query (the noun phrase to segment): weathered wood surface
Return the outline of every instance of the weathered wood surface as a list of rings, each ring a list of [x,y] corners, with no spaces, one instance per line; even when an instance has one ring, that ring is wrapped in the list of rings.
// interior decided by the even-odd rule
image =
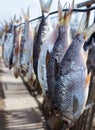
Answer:
[[[0,130],[46,130],[44,117],[41,111],[40,111],[38,103],[34,97],[30,95],[26,88],[26,87],[23,83],[21,78],[15,79],[13,74],[11,70],[10,72],[7,67],[6,69],[5,66],[1,57],[1,46],[0,48]],[[42,102],[41,96],[38,96],[40,103]]]

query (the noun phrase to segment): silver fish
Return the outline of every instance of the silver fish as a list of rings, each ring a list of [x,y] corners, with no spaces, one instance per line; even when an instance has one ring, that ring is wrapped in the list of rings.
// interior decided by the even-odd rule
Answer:
[[[66,11],[63,15],[62,8],[60,1],[58,3],[58,12],[59,16],[58,19],[59,17],[58,26],[58,36],[53,48],[53,49],[50,55],[50,59],[47,67],[47,75],[48,89],[48,93],[51,100],[53,100],[54,94],[54,89],[55,77],[57,73],[57,71],[59,67],[61,61],[64,56],[65,53],[70,44],[70,32],[69,27],[72,14],[73,3],[71,8],[67,13]],[[55,69],[55,67],[57,63],[58,66]]]
[[[58,27],[57,26],[53,29],[55,30],[51,30],[53,31],[51,32],[52,31],[48,32],[49,34],[46,38],[41,46],[41,50],[39,55],[38,64],[38,79],[42,89],[43,94],[45,95],[45,94],[48,90],[47,80],[47,76],[46,63],[46,57],[47,51],[51,52],[55,42],[57,38],[58,31]]]
[[[46,57],[47,51],[51,52],[55,42],[57,38],[58,32],[58,26],[57,25],[53,28],[55,29],[51,29],[51,25],[48,23],[50,23],[49,16],[46,21],[47,23],[47,27],[49,28],[47,34],[46,33],[42,40],[42,45],[40,46],[40,50],[38,62],[38,69],[37,67],[38,78],[40,85],[42,89],[43,95],[45,95],[45,92],[48,90],[47,79],[46,64]]]
[[[55,88],[55,94],[54,107],[59,110],[59,111],[61,114],[63,122],[66,128],[70,128],[83,112],[83,111],[91,106],[92,105],[88,105],[88,107],[86,107],[86,102],[88,97],[89,85],[91,74],[87,75],[87,68],[86,63],[88,54],[89,53],[85,51],[83,47],[84,43],[87,39],[95,30],[95,24],[86,29],[85,26],[86,17],[86,13],[83,14],[82,19],[78,30],[71,44],[67,50],[62,60],[58,73],[56,77]]]
[[[33,32],[30,26],[29,19],[30,15],[29,14],[29,9],[28,7],[27,14],[24,13],[24,11],[22,11],[23,16],[25,20],[25,24],[24,27],[22,40],[20,50],[21,48],[20,53],[20,59],[21,73],[22,75],[26,75],[26,74],[28,71],[28,67],[31,57],[32,52],[33,54],[33,39],[34,35],[33,37]]]
[[[13,71],[15,78],[19,78],[18,77],[20,74],[20,48],[21,40],[22,30],[22,26],[20,26],[16,31],[16,37],[15,41],[16,39],[14,49],[14,54],[13,61],[14,59],[13,63],[14,63]],[[21,21],[20,22],[21,24]]]
[[[4,62],[7,68],[8,67],[10,70],[12,67],[12,60],[13,54],[12,56],[13,52],[13,48],[14,38],[14,26],[15,25],[11,24],[9,26],[9,31],[6,35],[6,39],[3,46],[4,46],[4,53],[3,51]]]
[[[52,1],[53,0],[48,0],[45,4],[45,2],[42,1],[44,0],[39,0],[40,2],[42,13],[42,18],[40,24],[38,28],[38,30],[35,36],[34,35],[34,40],[33,55],[33,63],[34,71],[37,77],[38,77],[37,69],[38,67],[38,63],[39,55],[41,51],[41,47],[47,35],[51,28],[51,24],[50,26],[48,16],[49,11]]]
[[[17,24],[20,24],[22,22],[22,18],[20,16],[19,20],[15,20],[15,24],[14,22],[15,26],[14,33],[14,38],[13,51],[13,63],[14,67],[17,62],[18,58],[19,47],[21,39],[20,36],[21,38],[21,33],[20,35],[22,27],[20,26],[21,27],[17,27]]]
[[[5,43],[7,38],[7,34],[9,31],[9,24],[7,23],[5,23],[5,25],[1,23],[3,27],[3,31],[1,40],[2,42],[2,57],[4,61],[4,43]]]

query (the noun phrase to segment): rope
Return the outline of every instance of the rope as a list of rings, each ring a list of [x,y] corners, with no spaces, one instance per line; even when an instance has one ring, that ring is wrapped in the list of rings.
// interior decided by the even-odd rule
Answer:
[[[92,6],[94,7],[90,7],[85,9],[72,9],[73,12],[88,12],[94,10],[95,10],[95,6]],[[33,19],[29,21],[30,23],[37,20],[42,18],[42,16],[40,16],[38,17]],[[50,13],[49,14],[48,16],[58,13],[58,11],[55,11]],[[19,24],[15,27],[18,27],[24,24],[25,23],[20,23],[22,24]],[[63,9],[63,11],[68,11],[70,9]]]

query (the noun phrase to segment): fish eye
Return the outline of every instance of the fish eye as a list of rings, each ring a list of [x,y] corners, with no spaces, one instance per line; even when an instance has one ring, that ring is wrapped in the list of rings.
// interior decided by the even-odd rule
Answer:
[[[63,126],[66,128],[70,127],[69,126],[69,125],[68,121],[64,120],[63,121]]]

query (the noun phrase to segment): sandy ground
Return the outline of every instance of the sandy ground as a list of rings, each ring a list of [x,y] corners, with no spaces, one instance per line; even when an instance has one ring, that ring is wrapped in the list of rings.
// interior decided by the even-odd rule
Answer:
[[[34,97],[31,96],[24,85],[21,78],[20,77],[17,79],[14,78],[12,71],[10,71],[6,68],[1,57],[1,47],[0,50],[0,130],[46,130],[46,126],[44,118],[40,110],[37,102]],[[41,98],[40,96],[39,99]]]

